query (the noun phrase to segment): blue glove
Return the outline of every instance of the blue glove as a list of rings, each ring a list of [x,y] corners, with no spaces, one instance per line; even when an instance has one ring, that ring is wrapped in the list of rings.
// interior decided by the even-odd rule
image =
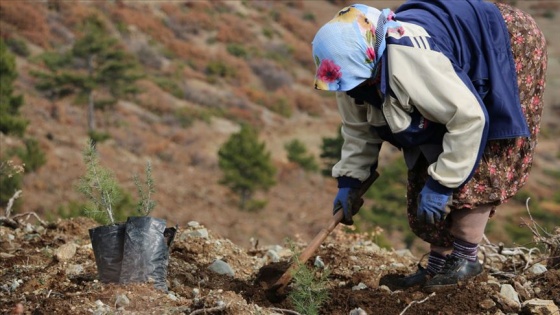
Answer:
[[[420,222],[424,222],[432,225],[440,221],[444,220],[448,212],[447,205],[450,204],[453,190],[440,184],[431,178],[429,178],[419,195],[418,207],[417,212],[417,217]]]
[[[333,208],[333,215],[342,209],[344,214],[343,218],[340,222],[346,225],[352,225],[353,223],[352,216],[356,214],[364,203],[363,199],[359,195],[359,188],[344,187],[340,187],[334,201]]]

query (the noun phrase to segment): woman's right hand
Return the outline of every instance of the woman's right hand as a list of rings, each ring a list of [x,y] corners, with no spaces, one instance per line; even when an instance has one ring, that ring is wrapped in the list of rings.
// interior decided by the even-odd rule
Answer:
[[[334,200],[333,207],[333,215],[342,209],[343,213],[343,218],[340,222],[346,225],[352,225],[353,221],[352,216],[356,214],[364,203],[363,199],[361,198],[359,189],[347,187],[343,187],[339,188],[338,192]]]

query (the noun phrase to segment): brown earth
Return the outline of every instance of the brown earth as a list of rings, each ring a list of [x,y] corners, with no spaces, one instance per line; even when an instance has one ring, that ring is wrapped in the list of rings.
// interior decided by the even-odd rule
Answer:
[[[0,258],[0,314],[268,314],[297,314],[289,296],[272,304],[265,292],[290,265],[291,249],[275,249],[281,258],[274,263],[268,254],[270,247],[241,248],[226,239],[220,238],[210,230],[207,238],[194,236],[192,232],[206,229],[201,225],[180,228],[172,245],[167,277],[168,294],[155,289],[149,284],[102,284],[97,279],[97,271],[87,229],[97,226],[91,219],[77,218],[58,222],[47,227],[24,225],[17,229],[0,226],[0,244],[2,251]],[[499,293],[501,284],[510,284],[516,288],[521,302],[533,299],[549,300],[560,307],[560,269],[550,269],[539,275],[529,272],[527,268],[538,262],[546,264],[545,256],[525,248],[517,255],[499,255],[494,252],[497,247],[491,243],[483,246],[480,258],[486,262],[482,276],[446,291],[428,295],[419,288],[412,288],[405,291],[391,290],[378,284],[381,280],[408,273],[416,268],[419,259],[408,253],[381,249],[363,235],[345,233],[338,227],[326,240],[316,254],[324,261],[325,269],[316,269],[316,273],[330,271],[325,287],[330,297],[320,308],[320,314],[346,314],[360,307],[366,314],[509,314],[514,313],[531,314],[528,310],[506,300]],[[235,272],[234,276],[220,275],[209,270],[208,266],[218,258],[230,265]],[[65,260],[58,250],[64,244],[76,244],[76,253]],[[291,248],[296,252],[301,250],[305,243],[295,242]],[[360,283],[366,286],[360,290],[354,290]],[[306,264],[311,268],[313,258]],[[122,302],[125,295],[129,302]],[[289,285],[288,293],[294,289]]]
[[[175,98],[149,81],[142,81],[141,86],[144,93],[134,101],[121,101],[110,111],[96,112],[99,129],[110,134],[111,139],[99,145],[102,165],[114,170],[125,191],[135,192],[132,174],[142,172],[146,161],[152,161],[157,192],[154,197],[158,204],[152,216],[166,219],[170,225],[179,224],[181,231],[172,247],[168,278],[169,287],[178,297],[177,301],[147,285],[109,285],[96,282],[96,269],[87,231],[96,224],[86,219],[63,220],[50,230],[32,226],[14,230],[0,226],[0,313],[9,313],[20,303],[26,314],[90,314],[103,307],[94,304],[98,300],[109,307],[109,312],[126,314],[149,313],[186,313],[219,307],[207,313],[224,314],[268,314],[275,308],[294,309],[288,300],[273,305],[264,297],[263,266],[274,266],[266,257],[267,249],[287,238],[295,240],[301,249],[320,229],[330,215],[336,184],[332,179],[305,172],[288,162],[283,144],[293,139],[301,140],[318,157],[322,138],[335,136],[339,120],[333,98],[319,93],[319,116],[298,110],[288,119],[252,103],[248,104],[251,114],[262,128],[260,135],[278,168],[277,185],[267,192],[261,192],[255,197],[268,201],[260,212],[242,212],[236,208],[236,196],[218,183],[221,173],[217,166],[217,149],[239,127],[236,121],[216,116],[208,122],[198,121],[186,129],[168,116],[176,109],[205,107],[188,100]],[[494,314],[519,312],[500,302],[496,285],[483,279],[446,293],[430,296],[417,289],[401,292],[390,292],[378,287],[381,276],[413,272],[426,244],[416,244],[410,249],[415,257],[402,256],[391,250],[372,250],[371,236],[345,235],[340,227],[318,252],[331,271],[329,282],[330,299],[321,310],[321,314],[344,314],[359,306],[369,314],[398,314],[410,305],[407,314]],[[81,159],[81,151],[87,139],[85,128],[85,107],[74,104],[73,98],[51,102],[35,90],[29,71],[38,69],[29,59],[17,57],[19,75],[15,89],[24,96],[23,116],[31,122],[25,134],[38,140],[47,157],[47,163],[37,171],[24,175],[20,212],[34,211],[44,219],[57,221],[59,208],[84,199],[73,188],[85,169]],[[559,13],[556,1],[536,1],[515,1],[517,6],[532,13],[548,39],[549,65],[542,131],[531,176],[525,190],[539,200],[550,199],[560,186],[557,178],[548,175],[560,167],[558,136],[560,132],[560,49],[558,16],[547,19],[539,8],[551,7],[554,13]],[[341,6],[330,1],[295,1],[301,8],[283,2],[251,1],[251,7],[235,1],[222,1],[223,6],[240,15],[253,18],[257,32],[266,23],[278,34],[289,34],[290,30],[266,17],[277,11],[290,10],[288,16],[300,16],[305,12],[313,12],[317,19],[303,28],[292,28],[311,34]],[[501,283],[530,283],[535,292],[522,299],[537,298],[553,300],[559,305],[559,273],[553,270],[539,276],[532,276],[523,270],[526,264],[518,254],[499,264],[487,258],[486,277]],[[190,69],[184,76],[190,87],[199,87],[198,93],[219,102],[235,94],[239,88],[219,82],[210,84],[204,80],[205,75]],[[137,6],[146,28],[136,27],[136,39],[160,40],[165,38],[146,34],[151,27],[146,21],[157,21],[166,16],[155,2],[124,1],[120,3],[130,15]],[[498,225],[504,219],[527,217],[524,204],[512,201],[500,208],[493,222],[496,228],[488,237],[494,243],[504,242],[505,246],[517,246]],[[41,29],[73,31],[70,27],[81,15],[55,13],[46,9],[46,2],[34,6],[49,24]],[[214,33],[198,30],[199,34],[188,38],[210,54],[225,47],[222,43],[209,44]],[[308,95],[314,95],[309,82],[313,69],[295,69],[293,91],[308,91]],[[208,271],[207,267],[216,257],[227,261],[236,271],[235,277],[218,276]],[[212,230],[209,240],[187,237],[187,222],[195,220]],[[53,259],[54,252],[61,244],[78,243],[77,254],[66,263]],[[106,12],[102,2],[76,2],[71,8],[77,12],[99,6],[98,11]],[[0,147],[2,151],[22,144],[20,139],[0,134]],[[386,146],[380,165],[381,176],[386,161],[399,153]],[[115,307],[116,297],[125,293],[131,302],[121,311]],[[396,250],[404,247],[402,237],[397,234],[388,237]],[[559,204],[551,202],[541,207],[560,216]],[[401,1],[376,1],[378,7],[397,6]],[[30,43],[33,57],[44,51],[37,43]],[[368,211],[372,204],[384,200],[367,200],[362,211]],[[365,290],[351,291],[361,281],[369,287]],[[26,31],[38,29],[38,20],[33,18],[34,23]],[[75,274],[74,265],[84,267],[81,273]],[[301,44],[308,48],[310,39],[305,37]],[[2,1],[3,8],[18,2]],[[283,255],[281,261],[286,262],[290,255]],[[59,21],[67,18],[69,23],[62,25]],[[220,312],[219,300],[226,305]],[[534,256],[531,263],[541,258]],[[31,21],[23,14],[25,22]]]
[[[260,212],[240,212],[237,207],[237,197],[219,183],[222,174],[217,165],[217,151],[230,135],[240,128],[236,121],[222,117],[213,117],[209,122],[197,121],[190,127],[182,127],[171,117],[175,110],[187,108],[202,108],[206,106],[172,96],[147,79],[139,82],[143,93],[134,101],[119,101],[113,109],[96,113],[99,130],[110,134],[111,138],[99,145],[101,164],[114,171],[123,189],[133,195],[137,192],[131,177],[136,173],[142,173],[146,160],[152,163],[157,193],[153,196],[158,205],[152,214],[182,226],[192,219],[200,222],[242,247],[249,246],[251,238],[258,239],[261,244],[275,244],[287,237],[300,237],[307,242],[321,227],[322,221],[330,215],[332,199],[336,191],[336,181],[316,174],[306,173],[287,160],[284,144],[294,139],[303,142],[311,153],[318,159],[323,138],[335,136],[340,121],[332,95],[313,91],[309,82],[313,69],[290,64],[285,68],[298,67],[294,74],[295,82],[288,92],[304,91],[319,108],[317,116],[304,111],[297,110],[288,118],[249,102],[251,115],[261,127],[260,135],[278,170],[276,185],[266,192],[258,192],[256,198],[268,202]],[[75,184],[85,170],[80,154],[88,139],[85,127],[86,107],[77,105],[72,97],[53,102],[33,88],[34,80],[29,72],[39,67],[28,58],[17,57],[18,76],[15,89],[24,96],[23,116],[30,121],[25,136],[36,138],[48,161],[38,171],[25,173],[20,201],[20,212],[33,211],[48,219],[56,219],[61,216],[59,210],[73,203],[84,203],[84,198],[75,189]],[[549,46],[549,68],[542,128],[532,173],[524,190],[534,197],[532,202],[551,199],[560,186],[557,177],[550,176],[550,171],[560,168],[560,149],[558,143],[560,108],[560,69],[559,65],[560,43],[555,35],[559,32],[557,18],[546,18],[539,9],[551,1],[516,1],[517,6],[534,14],[547,39]],[[241,4],[235,1],[223,1],[222,5],[242,16],[253,17],[255,32],[264,27],[262,15],[277,12],[295,17],[307,12],[314,14],[315,20],[307,23],[300,42],[309,49],[310,36],[339,9],[343,1],[302,1]],[[93,10],[110,18],[109,12],[117,11],[133,23],[134,12],[142,12],[146,24],[149,17],[168,17],[162,10],[165,3],[172,8],[173,2],[141,2],[128,1],[118,10],[112,5],[99,2],[80,2],[66,9],[82,14],[87,10]],[[188,73],[183,79],[195,92],[220,104],[239,92],[239,88],[220,81],[209,83],[202,79],[205,75]],[[46,3],[32,7],[49,22],[43,29],[74,31],[75,22],[65,12],[48,11]],[[490,236],[493,241],[508,241],[507,235],[499,227],[501,219],[526,217],[525,204],[511,202],[501,207],[494,221],[497,228]],[[224,49],[225,44],[218,42],[211,45],[203,40],[212,38],[214,33],[202,29],[182,42],[195,40],[198,46],[209,51]],[[129,41],[161,37],[146,34],[151,28],[131,27],[137,33],[132,37],[120,36],[125,45],[132,45]],[[2,153],[22,144],[21,139],[0,134],[0,148]],[[400,154],[386,145],[383,150],[380,172],[382,177],[387,160]],[[281,35],[302,30],[263,19]],[[26,39],[34,56],[46,50],[29,41],[15,29],[11,35],[9,29],[4,29],[7,34]],[[394,7],[403,1],[377,1],[378,7]],[[404,246],[398,236],[391,236],[391,243],[396,249]],[[546,210],[560,215],[558,204],[550,202]],[[414,245],[413,252],[422,253],[423,244]],[[207,6],[214,2],[196,1],[196,5]],[[5,8],[20,2],[2,2]],[[377,201],[366,201],[365,210],[370,206]],[[549,10],[558,10],[558,6],[551,5]],[[170,76],[160,69],[160,76]],[[185,8],[177,7],[176,12],[183,12]],[[268,40],[264,42],[261,48],[265,50]],[[28,22],[24,14],[21,23]],[[170,60],[179,63],[184,60]]]

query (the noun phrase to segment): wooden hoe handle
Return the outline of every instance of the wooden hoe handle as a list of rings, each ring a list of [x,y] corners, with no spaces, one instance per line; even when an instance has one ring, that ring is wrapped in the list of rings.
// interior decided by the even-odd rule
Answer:
[[[326,238],[343,219],[343,211],[339,210],[330,218],[326,226],[319,231],[319,232],[300,255],[298,259],[300,264],[304,264],[313,254],[316,251]],[[292,279],[294,270],[299,265],[295,261],[283,274],[270,289],[276,290],[277,294],[284,294],[285,288]],[[366,181],[363,182],[359,192],[359,197],[363,196],[368,189],[379,176],[379,175],[375,170]]]

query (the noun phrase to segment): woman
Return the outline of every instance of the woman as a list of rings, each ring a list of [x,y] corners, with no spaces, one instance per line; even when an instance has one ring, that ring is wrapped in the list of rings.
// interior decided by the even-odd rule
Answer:
[[[414,274],[400,278],[393,286],[403,289],[421,284],[428,292],[455,285],[460,281],[477,276],[484,269],[477,259],[478,245],[482,239],[488,219],[499,205],[511,198],[526,182],[532,162],[541,117],[547,56],[544,36],[530,16],[509,5],[479,1],[423,1],[412,0],[405,3],[394,12],[357,4],[343,9],[318,31],[313,41],[313,57],[317,66],[315,89],[335,91],[342,120],[343,147],[340,161],[333,167],[332,174],[337,178],[339,189],[334,201],[334,212],[342,210],[344,214],[343,224],[350,224],[360,205],[356,193],[361,184],[377,166],[378,155],[382,142],[386,141],[401,149],[409,170],[407,194],[409,224],[414,233],[431,245],[426,269],[422,267]]]

